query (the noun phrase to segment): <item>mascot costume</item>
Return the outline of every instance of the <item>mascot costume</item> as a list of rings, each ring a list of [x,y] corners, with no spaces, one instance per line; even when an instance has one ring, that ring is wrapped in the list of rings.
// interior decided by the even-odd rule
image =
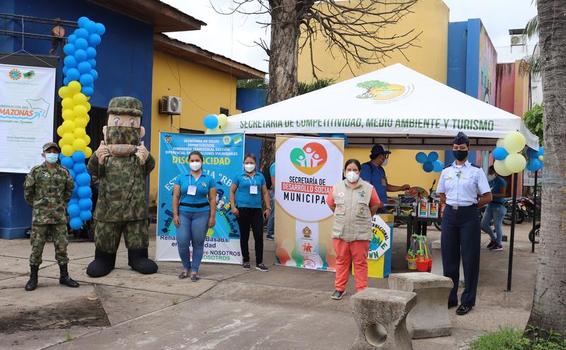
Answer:
[[[140,127],[142,114],[142,102],[134,97],[115,97],[109,102],[107,126],[103,128],[104,140],[88,162],[88,170],[99,179],[99,193],[94,215],[96,221],[95,232],[95,260],[90,263],[86,273],[91,277],[101,277],[111,272],[115,268],[116,253],[123,233],[128,253],[128,263],[131,268],[143,274],[151,274],[157,272],[158,267],[154,261],[148,259],[149,236],[148,231],[148,211],[146,197],[146,178],[155,166],[155,162],[141,141],[145,133],[144,127]]]

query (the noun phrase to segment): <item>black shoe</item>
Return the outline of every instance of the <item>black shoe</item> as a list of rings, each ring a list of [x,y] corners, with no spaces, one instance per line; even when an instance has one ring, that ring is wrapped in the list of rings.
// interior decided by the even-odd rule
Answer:
[[[65,265],[59,265],[60,269],[60,277],[59,282],[61,285],[65,285],[69,287],[75,288],[79,287],[79,283],[70,278],[68,271],[67,264],[63,264]]]
[[[267,235],[266,238],[268,240],[274,240],[274,236],[272,235]]]
[[[148,248],[142,248],[140,249],[128,249],[128,265],[134,270],[143,274],[152,274],[157,272],[158,268],[157,264],[153,261],[148,258]]]
[[[331,299],[336,300],[341,300],[346,293],[345,291],[341,291],[335,290],[333,294],[331,295]]]
[[[243,268],[248,270],[252,267],[251,266],[249,262],[244,262],[242,265]]]
[[[501,245],[496,245],[490,250],[495,251],[503,251],[503,246]]]
[[[489,244],[488,244],[486,248],[491,250],[492,249],[498,244],[493,240],[491,240]]]
[[[472,310],[473,307],[471,306],[461,305],[457,308],[456,313],[458,315],[465,315]]]
[[[458,303],[457,302],[455,303],[448,302],[448,309],[454,308],[454,307],[458,306]]]
[[[116,254],[107,253],[96,247],[95,254],[95,260],[91,262],[88,266],[86,271],[87,275],[91,277],[96,278],[104,276],[108,274],[113,270],[115,266]]]
[[[39,266],[31,265],[30,266],[30,277],[28,281],[25,286],[25,290],[28,291],[32,291],[36,289],[38,284],[38,272]]]
[[[199,279],[200,281],[200,277],[196,274],[192,274],[191,277],[191,281],[193,282],[197,282]]]
[[[268,270],[268,268],[263,264],[259,264],[254,268],[257,268],[255,269],[263,272],[267,272]]]

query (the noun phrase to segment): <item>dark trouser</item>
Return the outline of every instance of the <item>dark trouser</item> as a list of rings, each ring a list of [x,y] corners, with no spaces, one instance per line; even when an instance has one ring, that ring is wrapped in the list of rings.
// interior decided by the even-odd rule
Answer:
[[[444,275],[452,279],[454,286],[449,295],[449,304],[457,305],[458,301],[457,295],[459,280],[459,276],[460,256],[462,259],[465,282],[465,288],[461,298],[461,304],[467,306],[474,306],[479,276],[480,250],[480,217],[478,209],[476,205],[461,207],[455,209],[447,205],[442,219],[441,248]]]
[[[239,214],[238,221],[240,233],[240,243],[243,260],[244,263],[250,261],[248,243],[249,240],[250,226],[253,233],[255,243],[256,265],[263,263],[263,214],[261,208],[239,208]]]

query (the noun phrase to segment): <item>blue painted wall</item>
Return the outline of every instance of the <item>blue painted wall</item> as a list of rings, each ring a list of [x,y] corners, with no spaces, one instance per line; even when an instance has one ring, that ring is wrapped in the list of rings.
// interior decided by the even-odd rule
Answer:
[[[480,32],[481,24],[480,19],[472,19],[462,22],[455,22],[449,23],[448,40],[448,76],[447,81],[449,86],[476,98],[478,93],[479,65]]]
[[[267,89],[239,88],[237,90],[236,104],[236,108],[244,113],[245,112],[260,108],[266,105],[267,95]]]
[[[103,37],[101,45],[97,49],[97,69],[99,73],[99,78],[95,83],[95,91],[91,103],[95,107],[106,108],[111,97],[126,95],[137,97],[143,102],[146,118],[141,122],[146,129],[145,145],[150,147],[151,121],[151,102],[153,51],[153,30],[151,25],[140,22],[125,16],[105,9],[83,0],[53,0],[47,1],[25,0],[1,0],[0,5],[0,12],[46,18],[51,19],[60,18],[64,20],[76,21],[80,16],[86,16],[95,21],[103,23],[106,27],[106,32]],[[32,53],[47,55],[51,46],[51,41],[25,38],[25,50]],[[0,50],[5,53],[21,49],[21,38],[0,36]],[[35,33],[50,34],[51,25],[25,22],[25,31]],[[61,65],[58,70],[57,88],[62,84]],[[14,23],[13,28],[17,31],[21,31],[21,23]],[[66,35],[70,35],[74,29],[67,28]]]

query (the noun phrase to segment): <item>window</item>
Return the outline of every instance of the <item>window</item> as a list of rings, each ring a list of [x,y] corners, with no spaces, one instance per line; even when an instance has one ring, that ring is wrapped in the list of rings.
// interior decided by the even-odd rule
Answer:
[[[225,114],[223,115],[229,116],[230,114],[230,113],[229,109],[222,107],[220,107],[220,114]]]

